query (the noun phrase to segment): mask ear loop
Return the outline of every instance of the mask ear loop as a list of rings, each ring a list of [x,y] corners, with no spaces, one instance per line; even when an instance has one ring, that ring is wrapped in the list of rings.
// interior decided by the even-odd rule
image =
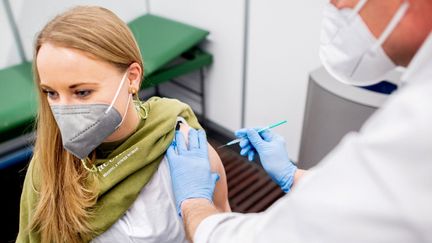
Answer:
[[[406,13],[409,7],[409,3],[408,1],[404,1],[404,2],[399,8],[383,32],[379,37],[373,46],[361,56],[358,61],[353,70],[350,76],[352,76],[355,72],[362,61],[365,57],[367,55],[375,55],[378,50],[387,39],[397,26]]]
[[[120,91],[126,79],[128,72],[126,71],[123,76],[118,88],[110,105],[105,112],[106,115],[112,108],[120,93]],[[128,111],[129,105],[131,98],[131,96],[129,96],[128,101],[127,103],[125,112],[122,117],[121,122],[117,125],[115,129],[118,129],[124,121],[124,119]]]
[[[377,41],[373,46],[371,49],[372,54],[373,53],[377,52],[376,51],[387,39],[397,26],[405,15],[408,10],[410,5],[408,1],[404,1],[395,14],[383,32],[379,37]]]
[[[123,76],[118,88],[110,105],[105,112],[106,115],[112,108],[115,102],[116,101],[121,89],[121,88],[123,85],[126,79],[126,77],[128,73],[127,70]]]
[[[360,0],[352,10],[351,14],[347,17],[347,25],[344,26],[339,28],[333,33],[331,39],[330,37],[326,44],[326,45],[332,43],[341,30],[345,28],[349,28],[352,23],[355,19],[368,0]],[[329,3],[336,12],[341,11],[338,9],[330,3]]]
[[[360,0],[356,5],[354,8],[352,13],[349,17],[350,22],[357,16],[367,2],[369,0]]]
[[[124,119],[127,114],[129,107],[129,105],[131,101],[131,96],[133,95],[129,95],[126,107],[126,109],[122,117],[122,120],[121,121],[116,128],[117,129],[121,126],[124,121]]]
[[[116,129],[120,127],[121,125],[122,123],[123,125],[124,117],[125,119],[127,113],[129,109],[129,105],[131,100],[131,95],[129,95],[128,101],[126,105],[126,110],[124,114],[123,115],[121,122],[117,125]]]

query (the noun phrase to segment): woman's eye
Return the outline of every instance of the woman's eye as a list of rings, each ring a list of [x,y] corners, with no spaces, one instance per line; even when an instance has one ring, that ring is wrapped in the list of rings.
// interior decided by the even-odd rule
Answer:
[[[54,91],[47,90],[43,90],[43,93],[45,93],[49,99],[56,99],[58,97],[58,93]]]
[[[92,93],[92,91],[90,90],[77,90],[76,92],[75,90],[75,95],[81,98],[86,97]]]

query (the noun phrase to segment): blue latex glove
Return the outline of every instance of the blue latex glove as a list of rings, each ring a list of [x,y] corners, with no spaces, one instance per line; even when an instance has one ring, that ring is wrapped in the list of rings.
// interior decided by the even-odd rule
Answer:
[[[184,200],[192,198],[205,198],[212,202],[215,185],[220,176],[216,173],[211,173],[208,155],[208,148],[205,131],[201,130],[189,129],[189,149],[186,145],[185,139],[182,133],[176,130],[175,139],[166,152],[167,159],[168,159],[174,194],[176,201],[177,212],[181,217],[181,204]]]
[[[270,176],[281,188],[286,193],[290,190],[294,180],[294,175],[297,169],[297,168],[291,161],[286,150],[284,139],[279,135],[275,134],[268,130],[259,133],[256,131],[260,129],[240,129],[234,133],[239,138],[243,138],[239,144],[241,148],[240,155],[248,157],[249,161],[252,161],[256,152],[258,152],[262,166]]]

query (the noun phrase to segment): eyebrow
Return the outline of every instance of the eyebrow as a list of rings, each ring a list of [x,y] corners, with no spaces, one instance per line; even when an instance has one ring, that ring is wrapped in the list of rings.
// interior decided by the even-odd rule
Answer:
[[[98,83],[78,83],[76,84],[71,85],[70,84],[69,89],[73,89],[79,86],[84,85],[98,85]]]
[[[70,84],[69,89],[73,89],[83,85],[98,85],[98,83],[77,83],[72,85],[71,86]],[[41,88],[52,89],[52,88],[47,85],[43,84],[40,84]]]

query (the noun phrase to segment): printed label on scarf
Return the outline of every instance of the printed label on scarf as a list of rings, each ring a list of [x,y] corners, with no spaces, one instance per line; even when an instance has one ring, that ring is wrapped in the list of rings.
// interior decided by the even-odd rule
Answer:
[[[130,151],[125,155],[122,158],[121,156],[127,151],[125,151],[116,156],[112,159],[96,167],[100,173],[102,173],[103,177],[107,177],[110,174],[119,166],[124,162],[131,156],[139,150],[139,149],[140,148],[136,147]],[[108,170],[104,172],[107,168]]]

